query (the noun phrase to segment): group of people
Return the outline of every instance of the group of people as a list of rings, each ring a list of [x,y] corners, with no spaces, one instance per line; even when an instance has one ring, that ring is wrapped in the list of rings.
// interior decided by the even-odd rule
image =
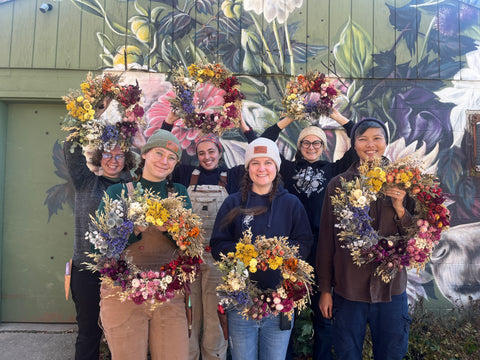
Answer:
[[[101,335],[105,334],[113,359],[146,359],[149,351],[152,359],[225,359],[229,348],[232,359],[286,359],[294,318],[286,328],[278,316],[248,321],[235,309],[227,309],[228,342],[224,337],[217,313],[218,300],[215,289],[222,280],[220,273],[213,264],[223,254],[231,253],[245,230],[250,229],[254,238],[258,235],[288,237],[289,244],[298,246],[300,257],[315,267],[316,285],[311,305],[314,316],[314,359],[332,359],[332,347],[338,359],[361,359],[366,325],[371,329],[375,359],[401,359],[407,350],[409,321],[406,293],[406,274],[403,270],[388,285],[374,276],[374,263],[358,268],[353,262],[348,251],[339,245],[335,219],[331,210],[331,199],[342,178],[350,180],[358,176],[358,165],[383,156],[388,140],[388,132],[383,123],[376,119],[363,119],[355,125],[334,109],[330,116],[345,128],[351,139],[351,148],[336,163],[320,159],[327,145],[327,136],[320,127],[310,126],[302,130],[297,141],[297,152],[293,161],[284,159],[274,141],[293,120],[286,117],[263,132],[260,137],[242,121],[240,127],[249,142],[245,152],[245,164],[230,168],[221,163],[223,147],[219,139],[211,134],[196,138],[197,167],[180,163],[182,152],[180,143],[171,132],[176,115],[171,112],[161,127],[141,147],[142,173],[139,179],[132,179],[128,172],[133,166],[133,154],[118,147],[98,151],[93,160],[103,169],[103,175],[94,175],[89,169],[79,146],[71,153],[69,141],[65,143],[66,162],[76,190],[75,207],[76,225],[71,287],[76,309],[79,332],[76,344],[76,359],[98,359]],[[101,283],[98,274],[85,270],[86,254],[91,249],[83,234],[88,230],[89,215],[103,209],[103,192],[113,199],[138,183],[165,198],[173,193],[185,196],[185,204],[202,218],[206,245],[212,249],[204,254],[199,278],[193,283],[189,297],[178,296],[153,309],[127,301],[122,302],[114,295],[122,288]],[[126,249],[134,264],[142,268],[154,269],[175,258],[176,249],[161,226],[149,226],[145,228],[135,227]],[[412,204],[403,190],[393,187],[371,207],[375,230],[381,235],[401,233],[412,221]],[[263,289],[275,289],[281,280],[278,271],[255,272],[256,285]],[[186,301],[192,308],[192,325],[188,324],[185,312]]]

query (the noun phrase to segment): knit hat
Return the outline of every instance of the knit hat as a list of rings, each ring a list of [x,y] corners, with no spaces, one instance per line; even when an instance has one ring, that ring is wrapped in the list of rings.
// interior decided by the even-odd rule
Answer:
[[[157,148],[158,147],[167,149],[175,153],[180,160],[182,153],[182,151],[180,143],[176,137],[170,132],[162,129],[158,129],[149,137],[146,143],[142,148],[142,155],[144,154],[153,148]]]
[[[304,128],[299,135],[297,142],[297,149],[300,149],[300,147],[302,140],[306,137],[310,135],[313,135],[317,137],[323,142],[325,148],[327,144],[327,139],[326,135],[322,129],[316,126],[309,126],[305,128]]]
[[[208,141],[213,143],[216,144],[220,152],[223,152],[223,148],[220,142],[219,138],[212,134],[206,134],[204,135],[198,136],[195,140],[196,148],[201,142],[205,142]]]
[[[354,147],[355,139],[355,135],[358,128],[361,124],[365,122],[370,121],[374,122],[380,125],[383,130],[384,131],[386,144],[390,143],[389,142],[389,134],[387,128],[385,124],[379,120],[375,118],[364,118],[354,125],[351,131],[350,138],[352,147]]]
[[[281,161],[279,150],[276,144],[272,140],[265,138],[261,137],[256,139],[249,144],[246,149],[245,156],[245,167],[248,168],[249,162],[255,158],[263,157],[267,157],[271,159],[275,162],[277,169],[280,169]]]

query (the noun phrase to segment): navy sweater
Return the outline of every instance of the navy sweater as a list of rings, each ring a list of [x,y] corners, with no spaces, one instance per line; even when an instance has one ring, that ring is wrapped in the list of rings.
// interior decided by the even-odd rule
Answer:
[[[251,229],[253,242],[258,235],[264,235],[268,238],[276,236],[287,236],[290,243],[299,246],[299,254],[301,258],[306,259],[310,253],[313,240],[305,209],[298,199],[281,187],[279,187],[271,205],[269,203],[268,195],[258,195],[250,190],[245,207],[250,208],[258,206],[269,206],[267,212],[256,216],[237,216],[231,223],[224,226],[222,222],[227,213],[234,208],[242,205],[241,202],[242,194],[238,192],[227,197],[218,212],[210,242],[213,257],[220,261],[220,253],[235,252],[235,247],[245,230]],[[265,272],[257,271],[252,277],[262,289],[275,289],[280,281],[280,272],[269,270]]]

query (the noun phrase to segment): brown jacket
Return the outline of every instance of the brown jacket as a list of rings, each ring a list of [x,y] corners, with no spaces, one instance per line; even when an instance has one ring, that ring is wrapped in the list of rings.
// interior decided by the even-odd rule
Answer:
[[[379,276],[373,275],[377,264],[373,263],[365,264],[360,267],[354,264],[349,250],[340,247],[337,235],[339,229],[334,226],[336,220],[331,202],[331,195],[335,194],[335,189],[340,186],[340,177],[350,181],[359,175],[357,168],[360,162],[356,162],[345,172],[332,179],[327,188],[325,197],[320,226],[316,259],[316,268],[318,283],[318,291],[323,292],[330,292],[332,288],[339,295],[349,300],[371,303],[386,302],[391,301],[391,296],[401,294],[406,290],[407,276],[405,269],[401,271],[388,283],[384,283]],[[372,225],[379,235],[385,236],[404,233],[404,229],[412,224],[412,213],[414,209],[414,201],[406,196],[404,203],[406,211],[402,219],[398,219],[390,198],[379,198],[375,203],[371,204],[370,215],[373,220]]]

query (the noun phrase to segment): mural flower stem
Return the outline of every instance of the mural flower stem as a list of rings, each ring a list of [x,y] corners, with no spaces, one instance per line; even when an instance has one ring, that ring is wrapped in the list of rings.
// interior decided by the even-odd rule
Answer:
[[[274,68],[274,72],[277,73],[279,72],[278,68],[273,58],[271,49],[270,48],[263,34],[263,30],[253,14],[251,12],[250,14],[252,19],[255,25],[262,40],[263,46],[264,46],[272,67]]]
[[[291,75],[295,75],[295,73],[294,60],[292,47],[289,33],[287,23],[285,22],[284,26],[285,30],[285,34],[288,50],[290,61],[290,73]]]

